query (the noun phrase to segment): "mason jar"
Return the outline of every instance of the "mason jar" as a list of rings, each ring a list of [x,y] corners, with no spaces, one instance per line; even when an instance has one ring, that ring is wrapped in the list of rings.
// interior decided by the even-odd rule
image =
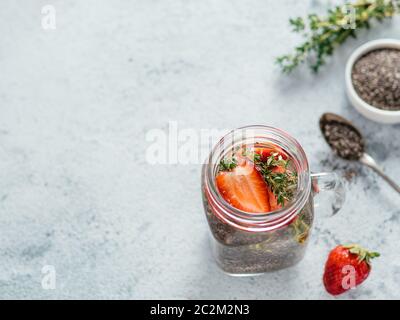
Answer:
[[[306,154],[300,144],[290,135],[282,130],[267,126],[249,126],[233,130],[222,138],[212,150],[202,168],[201,185],[204,208],[209,227],[211,238],[211,249],[218,265],[226,273],[232,275],[254,275],[282,269],[295,265],[303,258],[313,225],[314,215],[314,196],[320,192],[326,190],[332,190],[331,206],[338,212],[344,200],[344,190],[341,181],[336,174],[332,173],[311,174]],[[265,144],[275,144],[285,151],[291,159],[291,164],[297,172],[298,179],[296,192],[293,199],[282,208],[276,211],[270,212],[250,213],[242,211],[230,205],[220,194],[216,185],[216,177],[220,161],[234,150],[244,145]]]

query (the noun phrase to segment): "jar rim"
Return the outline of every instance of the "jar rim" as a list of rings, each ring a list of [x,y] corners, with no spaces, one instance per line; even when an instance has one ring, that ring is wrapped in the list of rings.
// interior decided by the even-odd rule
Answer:
[[[286,224],[294,218],[301,210],[308,200],[311,192],[311,181],[308,161],[305,153],[302,147],[298,141],[285,131],[271,126],[261,125],[249,125],[232,130],[220,139],[220,140],[213,148],[204,166],[205,183],[207,196],[217,214],[222,220],[235,227],[249,231],[264,231],[278,228]],[[275,143],[286,151],[293,161],[297,171],[298,179],[296,197],[281,209],[271,212],[249,213],[236,208],[227,202],[221,195],[216,187],[215,176],[217,167],[219,162],[226,153],[227,146],[232,149],[237,145],[243,145],[246,139],[254,140],[253,144],[258,142],[261,139]],[[238,137],[237,142],[234,136]]]

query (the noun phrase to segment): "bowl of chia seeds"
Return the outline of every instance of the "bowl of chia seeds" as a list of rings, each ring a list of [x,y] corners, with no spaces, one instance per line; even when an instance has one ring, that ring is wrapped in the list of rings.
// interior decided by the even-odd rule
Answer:
[[[400,40],[390,39],[381,39],[368,42],[355,50],[348,60],[345,73],[346,88],[348,97],[352,105],[363,115],[369,119],[377,122],[391,124],[400,123]]]

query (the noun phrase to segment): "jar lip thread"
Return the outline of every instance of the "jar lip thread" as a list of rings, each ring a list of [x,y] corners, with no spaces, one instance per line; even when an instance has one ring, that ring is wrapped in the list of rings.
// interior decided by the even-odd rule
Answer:
[[[203,166],[206,192],[206,195],[220,219],[236,227],[250,231],[262,231],[274,229],[286,224],[295,217],[308,200],[311,192],[311,182],[308,161],[305,153],[299,142],[289,134],[283,130],[274,127],[262,125],[251,125],[232,130],[221,139],[212,150],[206,162]],[[227,202],[220,194],[215,183],[215,179],[216,169],[221,159],[226,153],[227,148],[234,148],[234,145],[245,144],[246,139],[254,140],[258,141],[264,139],[271,142],[276,143],[286,151],[293,160],[298,176],[297,194],[294,200],[282,209],[272,212],[248,213],[234,207]]]

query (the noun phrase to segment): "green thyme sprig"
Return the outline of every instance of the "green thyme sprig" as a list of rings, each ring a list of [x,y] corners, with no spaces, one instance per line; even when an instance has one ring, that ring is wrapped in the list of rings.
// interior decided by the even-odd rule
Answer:
[[[237,162],[235,158],[233,157],[229,159],[225,158],[220,161],[218,170],[219,172],[224,171],[230,171],[234,169],[237,165]]]
[[[286,202],[292,199],[297,188],[297,173],[287,169],[290,163],[290,159],[286,160],[283,159],[282,156],[277,153],[273,153],[268,157],[266,161],[262,161],[259,154],[254,154],[254,162],[262,176],[273,192],[277,199],[277,203],[284,206]],[[286,169],[283,173],[279,172],[274,172],[275,167],[283,167]]]
[[[294,53],[285,55],[278,57],[276,61],[284,73],[290,73],[301,64],[307,60],[312,71],[318,72],[325,63],[328,56],[332,55],[335,49],[343,43],[350,37],[356,38],[356,32],[361,29],[369,29],[372,22],[376,20],[380,22],[387,18],[391,18],[400,12],[400,0],[357,0],[359,1],[330,9],[326,17],[321,17],[315,14],[311,14],[305,19],[300,17],[289,20],[293,32],[302,34],[306,38],[305,42],[295,48]]]

